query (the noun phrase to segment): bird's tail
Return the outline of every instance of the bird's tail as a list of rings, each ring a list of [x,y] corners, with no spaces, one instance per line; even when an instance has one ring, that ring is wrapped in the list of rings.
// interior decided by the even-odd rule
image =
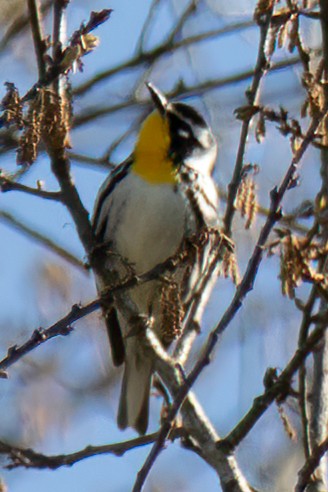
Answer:
[[[153,363],[151,359],[145,355],[138,337],[134,336],[126,340],[126,346],[125,365],[118,414],[118,426],[122,429],[129,427],[133,427],[140,434],[145,434],[148,426],[149,406],[149,400],[153,367]]]

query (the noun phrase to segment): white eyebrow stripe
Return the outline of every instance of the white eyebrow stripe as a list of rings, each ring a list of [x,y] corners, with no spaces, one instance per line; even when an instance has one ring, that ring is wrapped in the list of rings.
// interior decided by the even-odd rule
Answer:
[[[190,138],[191,134],[191,132],[182,128],[179,128],[177,132],[180,137],[185,138]]]

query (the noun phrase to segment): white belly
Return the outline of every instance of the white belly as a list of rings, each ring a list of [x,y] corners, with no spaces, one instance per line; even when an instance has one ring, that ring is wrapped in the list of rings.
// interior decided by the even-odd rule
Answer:
[[[133,264],[137,273],[142,273],[154,267],[159,263],[164,261],[178,250],[185,232],[187,216],[187,209],[186,202],[180,194],[174,190],[173,185],[167,184],[154,185],[148,183],[131,172],[127,177],[117,184],[112,193],[112,201],[109,213],[106,239],[113,242],[113,249]]]

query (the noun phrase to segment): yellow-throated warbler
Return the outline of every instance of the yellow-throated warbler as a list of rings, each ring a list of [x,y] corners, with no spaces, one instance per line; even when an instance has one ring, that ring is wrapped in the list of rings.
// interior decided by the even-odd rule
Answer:
[[[216,188],[211,176],[217,153],[217,147],[211,131],[201,115],[191,106],[178,102],[169,102],[160,91],[148,83],[155,109],[143,122],[133,154],[124,162],[113,170],[103,184],[98,194],[93,215],[93,225],[96,238],[107,250],[106,268],[114,282],[125,279],[132,271],[139,275],[152,269],[177,253],[188,238],[195,238],[206,230],[218,228],[218,198]],[[130,316],[125,308],[127,299],[132,303],[138,314],[150,320],[150,328],[166,349],[173,340],[186,316],[187,309],[208,268],[209,256],[205,240],[202,246],[195,247],[191,262],[160,278],[139,285],[114,298],[114,305],[105,314],[114,365],[125,365],[118,415],[119,428],[133,427],[140,433],[145,433],[148,425],[149,399],[154,361],[145,349],[144,336],[133,328]],[[98,280],[98,288],[101,293],[106,287]]]

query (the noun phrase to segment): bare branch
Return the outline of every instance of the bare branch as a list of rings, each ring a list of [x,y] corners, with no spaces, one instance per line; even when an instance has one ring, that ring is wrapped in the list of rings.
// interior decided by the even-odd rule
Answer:
[[[169,35],[165,44],[169,45],[173,44],[173,43],[176,38],[181,32],[184,26],[189,19],[195,14],[199,1],[200,0],[191,0],[189,4],[188,3],[185,9],[179,17],[178,21],[171,31]]]
[[[2,192],[15,191],[19,191],[48,200],[57,201],[61,202],[62,196],[61,192],[49,192],[41,189],[29,187],[18,182],[13,181],[9,179],[0,173],[0,189]]]
[[[55,48],[54,56],[55,62],[47,70],[44,76],[37,81],[34,85],[22,98],[21,102],[26,102],[34,98],[38,93],[41,88],[46,87],[55,82],[58,78],[69,70],[76,59],[72,57],[69,62],[61,57],[65,56],[65,52],[62,51],[60,42],[62,29],[62,17],[65,10],[65,5],[67,5],[67,0],[56,0],[55,4],[54,27],[54,50]],[[98,13],[92,13],[89,23],[91,24],[92,18],[92,14],[97,14],[100,18],[102,14],[108,13],[102,17],[104,23],[109,17],[110,11],[106,9]],[[81,30],[81,29],[72,34],[72,43],[76,43],[75,37]],[[80,57],[84,54],[82,49],[78,56]],[[93,29],[100,25],[99,24],[89,27]],[[68,50],[74,46],[68,46]]]
[[[79,237],[87,253],[90,254],[94,249],[96,244],[89,218],[88,212],[85,208],[81,200],[78,192],[73,182],[70,171],[70,162],[66,152],[69,127],[66,119],[68,110],[68,97],[59,79],[60,74],[66,71],[71,65],[73,61],[62,63],[65,58],[65,52],[61,51],[65,35],[63,27],[65,10],[68,4],[67,0],[57,0],[54,6],[54,24],[53,28],[55,69],[53,74],[49,72],[47,83],[51,81],[58,80],[54,88],[56,93],[55,108],[56,116],[58,121],[54,133],[44,137],[46,148],[51,160],[51,164],[52,170],[60,186],[62,199],[63,202],[69,211],[75,223]],[[81,37],[86,35],[110,17],[111,10],[105,9],[100,12],[91,12],[90,19],[86,24],[82,24],[79,30],[75,31],[71,38],[70,45],[66,50],[81,46]],[[103,270],[103,265],[99,270]],[[52,77],[56,74],[55,78]]]
[[[16,229],[20,233],[24,234],[30,239],[36,242],[45,247],[55,254],[69,263],[73,266],[78,268],[85,273],[87,272],[84,263],[79,259],[65,249],[43,234],[31,227],[27,225],[25,220],[20,220],[15,217],[11,214],[3,210],[0,210],[0,222],[1,222],[10,227]]]
[[[0,41],[0,52],[4,51],[12,40],[20,34],[26,30],[30,23],[30,15],[23,14],[12,21],[12,22],[7,29],[3,37]],[[53,3],[53,0],[48,0],[42,3],[40,9],[41,12],[44,16],[48,12]]]
[[[298,473],[299,478],[297,484],[295,488],[295,492],[304,492],[308,486],[313,482],[312,476],[319,465],[321,460],[328,449],[328,437],[323,442],[313,448],[311,455],[307,458],[305,463],[301,470]]]
[[[28,353],[47,341],[57,336],[65,336],[70,334],[72,330],[71,324],[100,308],[100,303],[98,299],[82,307],[78,305],[74,305],[69,313],[64,317],[46,329],[36,329],[28,340],[23,344],[19,346],[15,345],[9,348],[6,357],[0,361],[0,370],[3,374],[7,368],[12,365]]]
[[[313,355],[313,382],[311,390],[311,419],[310,440],[312,449],[312,453],[326,439],[328,431],[328,332],[326,331],[319,349]],[[317,218],[320,228],[321,241],[324,247],[328,241],[328,229],[327,214],[328,192],[328,123],[327,118],[323,122],[321,129],[323,133],[323,143],[327,146],[321,150],[321,165],[320,169],[321,181],[321,188],[316,198],[316,203],[320,203],[319,209],[317,213]],[[328,2],[325,0],[319,0],[323,55],[323,73],[321,77],[321,66],[320,72],[323,93],[322,104],[325,108],[328,104],[328,88],[327,84],[328,76]],[[328,484],[327,475],[327,457],[319,461],[311,488],[315,492],[327,489]],[[327,256],[319,262],[319,272],[327,277],[328,271],[328,265]],[[320,310],[324,311],[327,307],[327,297],[319,290],[320,300]],[[317,324],[317,328],[327,328],[327,320],[323,320]]]
[[[235,207],[235,202],[238,190],[241,180],[242,169],[244,164],[244,157],[249,129],[253,114],[250,110],[247,117],[245,117],[242,124],[240,137],[232,179],[228,187],[228,196],[225,214],[223,221],[225,233],[230,236]],[[263,77],[269,68],[269,61],[266,55],[265,50],[273,13],[274,5],[273,1],[270,7],[266,13],[264,18],[259,22],[260,28],[260,36],[257,59],[255,67],[253,80],[250,88],[246,93],[247,102],[250,107],[256,105],[259,95],[260,84]]]
[[[165,43],[150,50],[145,52],[139,53],[127,61],[114,67],[97,74],[89,80],[80,85],[73,90],[73,94],[77,96],[82,95],[97,84],[104,80],[109,78],[119,73],[136,67],[143,64],[151,65],[162,56],[168,53],[172,53],[177,50],[195,44],[218,37],[225,34],[253,27],[255,24],[253,20],[247,20],[249,21],[240,22],[226,26],[222,28],[208,31],[200,34],[194,35],[172,43]]]
[[[90,445],[79,451],[68,454],[53,455],[51,456],[38,453],[30,449],[13,446],[7,443],[0,441],[0,454],[6,455],[10,461],[6,468],[11,469],[22,467],[27,468],[50,469],[54,470],[64,466],[70,466],[82,460],[95,456],[106,454],[112,454],[116,456],[123,456],[126,452],[151,443],[156,439],[157,433],[139,437],[131,440],[118,443],[98,446],[94,446]]]
[[[40,14],[40,4],[39,0],[27,0],[28,4],[29,13],[30,19],[31,29],[33,37],[35,51],[38,65],[39,79],[43,79],[46,74],[46,67],[45,63],[44,58],[46,47],[43,37],[41,21]]]
[[[309,424],[307,390],[307,380],[306,378],[307,374],[305,362],[302,363],[299,369],[299,402],[303,434],[303,445],[304,453],[306,460],[310,456],[311,450],[310,445]],[[304,308],[302,322],[300,327],[298,344],[299,348],[303,346],[307,339],[311,323],[311,319],[312,313],[317,296],[317,291],[316,286],[313,286],[307,302]]]
[[[73,164],[75,163],[89,166],[93,169],[95,169],[99,168],[104,169],[108,171],[112,169],[117,165],[115,164],[107,161],[106,157],[99,157],[99,158],[81,154],[75,152],[69,151],[68,150],[68,155]]]
[[[251,492],[252,488],[248,484],[239,468],[236,460],[232,453],[226,453],[216,447],[217,434],[194,395],[190,390],[185,396],[181,410],[183,418],[183,428],[190,437],[193,444],[192,449],[195,451],[217,472],[221,482],[222,490],[226,492],[230,491],[239,492]],[[160,433],[148,457],[138,474],[134,485],[133,492],[137,492],[141,490],[146,478],[158,455],[156,451],[156,443],[164,434],[163,429],[165,428],[167,432],[167,436],[171,432],[173,419],[176,412],[182,385],[184,378],[182,368],[178,368],[170,360],[166,353],[157,346],[156,341],[153,341],[154,336],[149,329],[147,333],[150,341],[148,349],[153,350],[156,360],[156,370],[174,398],[174,402],[167,416],[164,420]]]
[[[255,399],[251,408],[243,418],[239,422],[236,427],[232,430],[226,438],[218,442],[218,446],[227,451],[225,452],[233,451],[249,432],[253,428],[255,424],[274,400],[278,398],[285,399],[288,395],[292,378],[308,356],[316,349],[325,332],[324,327],[316,327],[308,337],[305,343],[297,349],[294,355],[290,360],[280,375],[266,390],[263,394]]]
[[[72,330],[71,325],[78,320],[92,313],[101,307],[101,299],[97,299],[84,306],[74,305],[69,313],[62,318],[50,327],[42,330],[36,329],[28,341],[19,347],[15,346],[8,349],[8,354],[0,363],[0,370],[5,370],[36,347],[50,339],[60,335],[68,335]],[[157,279],[165,273],[172,272],[185,261],[188,261],[188,250],[183,250],[172,257],[157,265],[152,269],[145,273],[139,276],[133,275],[127,279],[116,285],[110,287],[103,292],[103,296],[106,301],[106,307],[109,307],[111,300],[113,294],[127,290],[147,282]]]
[[[139,54],[144,51],[144,45],[146,37],[148,34],[148,30],[151,25],[153,18],[154,15],[161,0],[152,0],[152,3],[148,10],[148,13],[141,30],[139,38],[137,42],[136,43],[136,47],[135,51],[138,55]]]
[[[74,221],[80,238],[87,253],[90,253],[95,247],[96,243],[93,234],[89,218],[89,214],[82,202],[70,174],[70,163],[68,158],[65,154],[65,150],[61,148],[61,152],[55,150],[49,147],[48,150],[51,158],[52,168],[61,188],[62,200],[69,211]]]
[[[227,77],[208,80],[191,86],[185,86],[180,80],[177,84],[176,88],[165,95],[170,99],[182,98],[201,95],[210,91],[228,86],[251,79],[254,75],[254,69],[234,74]],[[149,108],[150,104],[148,100],[139,100],[134,96],[128,99],[118,103],[107,106],[103,105],[102,106],[82,111],[74,117],[73,123],[74,129],[88,123],[91,121],[100,117],[115,113],[122,110],[136,107],[140,109]],[[300,59],[297,55],[296,57],[291,57],[285,60],[278,62],[270,67],[270,73],[296,65],[300,63]]]

